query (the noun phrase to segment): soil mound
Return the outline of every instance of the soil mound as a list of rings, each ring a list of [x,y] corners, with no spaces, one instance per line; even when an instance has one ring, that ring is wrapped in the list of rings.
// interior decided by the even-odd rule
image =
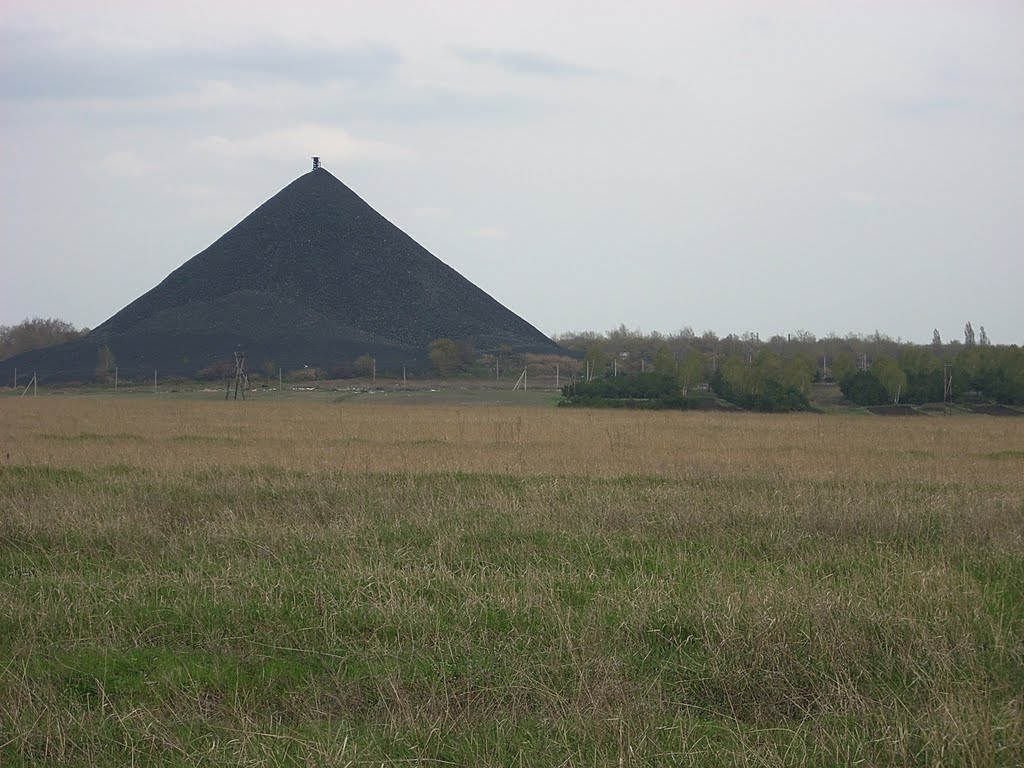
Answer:
[[[1019,410],[1003,405],[994,404],[990,405],[975,405],[970,408],[971,412],[974,413],[995,416],[1004,416],[1017,417],[1024,416],[1024,411]]]
[[[167,278],[78,341],[21,355],[0,363],[0,372],[38,370],[41,380],[84,379],[94,375],[107,347],[123,376],[151,376],[155,368],[165,376],[191,376],[241,350],[248,352],[249,366],[326,367],[370,353],[380,365],[425,362],[429,343],[437,338],[473,339],[478,353],[508,347],[514,352],[561,353],[553,341],[421,247],[322,167],[297,178],[206,249],[172,272]]]
[[[927,414],[909,405],[888,405],[886,406],[876,406],[868,407],[867,410],[873,414],[884,416],[926,416]]]

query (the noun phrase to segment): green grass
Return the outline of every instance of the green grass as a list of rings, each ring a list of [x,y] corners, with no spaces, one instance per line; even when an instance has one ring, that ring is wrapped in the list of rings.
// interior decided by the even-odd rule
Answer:
[[[1024,761],[1021,693],[1024,689],[1024,507],[1015,489],[968,483],[709,476],[680,479],[638,475],[605,478],[448,472],[306,472],[259,465],[235,469],[159,470],[116,465],[67,469],[25,464],[0,470],[0,765],[108,765],[736,765],[1014,765]]]
[[[1000,450],[983,454],[983,457],[987,459],[1000,460],[1020,460],[1024,459],[1024,450]]]
[[[100,442],[107,443],[121,441],[136,442],[140,442],[145,439],[140,435],[128,433],[107,434],[103,434],[88,432],[81,432],[72,434],[44,434],[40,436],[45,439],[66,442]]]

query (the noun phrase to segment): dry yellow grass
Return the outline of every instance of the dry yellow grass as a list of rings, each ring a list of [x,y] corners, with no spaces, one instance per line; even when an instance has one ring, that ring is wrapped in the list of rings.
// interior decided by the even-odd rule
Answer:
[[[67,398],[42,400],[0,399],[0,441],[7,463],[78,467],[118,464],[175,471],[213,467],[266,466],[305,471],[376,472],[484,472],[522,476],[559,475],[604,478],[637,474],[679,479],[707,476],[898,481],[995,483],[1024,488],[1019,451],[1024,450],[1024,419],[965,416],[903,419],[859,416],[592,411],[502,407],[352,406],[270,401],[242,403]]]

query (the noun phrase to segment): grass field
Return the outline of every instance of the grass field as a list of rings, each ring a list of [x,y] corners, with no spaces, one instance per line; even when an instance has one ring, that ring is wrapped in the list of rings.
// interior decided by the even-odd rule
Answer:
[[[590,412],[534,407],[272,401],[238,402],[49,397],[0,400],[0,765],[612,765],[1019,765],[1024,759],[1024,419],[959,416],[901,420],[854,416]]]

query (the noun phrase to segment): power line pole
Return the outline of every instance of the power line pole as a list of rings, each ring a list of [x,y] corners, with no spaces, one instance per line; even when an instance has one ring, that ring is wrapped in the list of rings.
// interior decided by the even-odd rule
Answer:
[[[241,386],[242,394],[242,399],[246,400],[246,390],[248,386],[247,375],[245,371],[246,352],[234,352],[235,368],[233,383],[235,388],[234,395],[234,399],[238,400],[239,389]],[[232,381],[229,381],[224,399],[228,400],[231,391]]]
[[[517,380],[516,384],[514,385],[513,392],[517,391],[521,384],[524,391],[526,391],[527,386],[526,384],[527,370],[525,367],[523,372]]]

